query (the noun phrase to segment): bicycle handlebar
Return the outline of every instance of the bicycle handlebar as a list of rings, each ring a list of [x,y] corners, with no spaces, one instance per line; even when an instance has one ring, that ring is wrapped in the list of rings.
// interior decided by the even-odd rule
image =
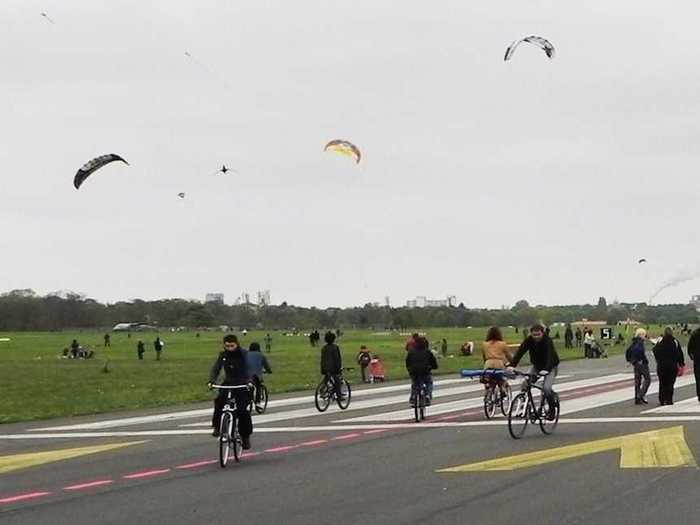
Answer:
[[[251,388],[247,385],[227,386],[229,385],[218,385],[212,384],[210,389],[226,390],[247,389]]]

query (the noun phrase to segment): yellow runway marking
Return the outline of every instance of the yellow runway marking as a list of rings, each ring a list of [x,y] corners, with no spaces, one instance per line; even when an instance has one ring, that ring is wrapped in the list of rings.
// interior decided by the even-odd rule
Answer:
[[[83,456],[117,449],[147,442],[145,441],[137,441],[133,442],[118,443],[102,445],[46,451],[42,452],[20,454],[5,456],[0,456],[0,474],[1,474],[48,463],[70,459]]]
[[[684,430],[682,426],[633,434],[522,454],[438,470],[439,473],[509,471],[541,465],[607,451],[621,450],[620,468],[658,468],[681,467],[698,467],[695,459],[685,440]]]

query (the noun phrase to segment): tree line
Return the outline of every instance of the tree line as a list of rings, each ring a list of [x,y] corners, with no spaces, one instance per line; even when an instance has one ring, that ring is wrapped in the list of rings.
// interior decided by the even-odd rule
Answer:
[[[698,323],[698,313],[693,306],[684,304],[657,305],[637,304],[608,304],[602,296],[596,305],[531,306],[526,300],[519,301],[510,309],[488,309],[468,308],[464,306],[416,308],[379,306],[368,304],[361,307],[337,308],[321,308],[293,306],[286,303],[260,307],[252,304],[230,305],[207,303],[186,299],[138,300],[106,304],[74,294],[41,296],[30,290],[12,290],[0,296],[0,331],[51,331],[67,329],[107,329],[121,322],[138,322],[160,327],[210,328],[221,326],[252,329],[290,329],[331,328],[406,329],[427,327],[508,326],[528,326],[539,320],[548,324],[581,320],[604,321],[613,324],[630,319],[646,324]]]

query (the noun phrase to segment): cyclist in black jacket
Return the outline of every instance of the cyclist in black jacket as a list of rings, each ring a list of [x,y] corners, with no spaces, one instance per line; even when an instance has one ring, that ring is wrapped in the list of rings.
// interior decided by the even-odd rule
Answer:
[[[224,350],[220,353],[211,370],[208,385],[215,384],[222,370],[226,373],[222,386],[234,386],[247,385],[251,382],[246,359],[246,351],[240,347],[237,337],[232,334],[227,334],[223,340]],[[250,399],[250,391],[245,389],[231,391],[221,390],[214,402],[214,411],[212,422],[214,436],[218,438],[222,411],[229,393],[236,399],[237,411],[236,415],[244,449],[250,449],[250,436],[253,431],[251,414],[248,410]]]
[[[438,365],[434,354],[430,351],[427,339],[419,336],[415,338],[413,346],[408,350],[405,361],[407,370],[412,380],[411,394],[409,402],[414,407],[416,400],[417,388],[421,383],[425,383],[427,391],[426,405],[431,405],[433,387],[432,374],[432,370],[437,369]]]
[[[542,371],[550,372],[545,377],[543,383],[543,391],[550,401],[553,397],[553,387],[558,371],[558,366],[560,361],[552,340],[545,334],[545,330],[542,324],[537,323],[530,328],[530,334],[521,344],[510,365],[514,367],[518,365],[525,353],[529,353],[531,365],[530,374],[537,374]]]
[[[328,331],[324,336],[325,344],[321,351],[320,373],[325,376],[325,381],[332,380],[336,395],[340,399],[342,395],[340,384],[340,378],[342,371],[342,358],[339,347],[335,344],[336,336],[333,332]]]

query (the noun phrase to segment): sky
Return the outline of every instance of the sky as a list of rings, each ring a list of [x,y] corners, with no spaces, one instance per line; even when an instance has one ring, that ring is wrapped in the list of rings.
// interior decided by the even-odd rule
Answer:
[[[418,295],[441,299],[452,293],[469,307],[500,307],[524,298],[532,304],[595,303],[599,296],[630,302],[645,301],[670,277],[700,267],[700,246],[696,240],[700,122],[697,3],[636,0],[544,1],[416,1],[366,0],[266,1],[2,0],[0,10],[0,289],[75,290],[102,301],[175,297],[203,299],[206,292],[223,292],[230,304],[242,291],[271,290],[273,303],[342,307],[390,298],[394,306]],[[77,192],[71,183],[76,170],[91,157],[108,153],[121,154],[131,165],[112,164],[91,176]],[[508,43],[532,33],[549,38],[558,52],[552,61],[534,46],[522,45],[509,63],[502,60]],[[700,291],[700,279],[691,278],[658,294],[657,303],[684,302]],[[351,140],[363,151],[362,163],[321,150],[327,141],[337,138]],[[238,173],[214,174],[224,162]]]

